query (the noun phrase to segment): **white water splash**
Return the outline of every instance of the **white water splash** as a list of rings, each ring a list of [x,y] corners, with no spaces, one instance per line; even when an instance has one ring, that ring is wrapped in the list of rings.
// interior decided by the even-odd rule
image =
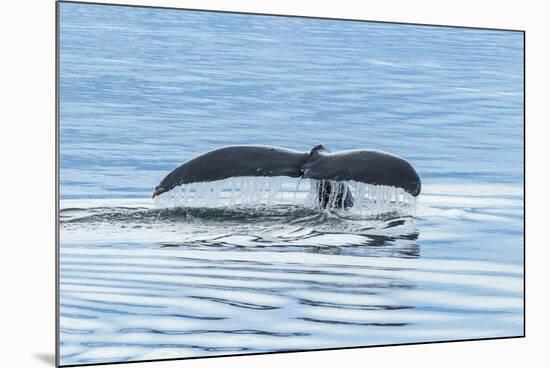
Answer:
[[[343,191],[350,191],[354,199],[354,206],[345,210],[351,214],[365,216],[375,216],[390,213],[398,213],[402,215],[414,215],[416,204],[416,199],[401,188],[368,184],[354,181],[336,181],[292,179],[283,177],[235,177],[217,181],[184,184],[154,198],[157,208],[188,207],[242,207],[266,205],[302,205],[309,208],[322,208],[319,198],[319,188],[325,188],[327,183],[333,188],[343,188],[339,190],[333,190],[328,197],[327,206],[328,210],[343,210],[337,198]]]
[[[365,216],[378,215],[389,213],[398,213],[402,215],[415,215],[416,203],[416,198],[400,188],[388,186],[367,184],[353,181],[347,181],[346,183],[354,198],[354,205],[350,212]]]

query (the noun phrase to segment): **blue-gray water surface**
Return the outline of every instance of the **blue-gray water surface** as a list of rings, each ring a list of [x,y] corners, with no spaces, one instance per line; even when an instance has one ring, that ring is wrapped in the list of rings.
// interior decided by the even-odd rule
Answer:
[[[513,32],[172,10],[61,3],[60,8],[60,343],[61,365],[313,349],[523,335],[523,33]],[[159,208],[150,197],[154,188],[171,169],[204,151],[231,144],[266,144],[307,151],[320,142],[334,151],[367,147],[391,152],[409,160],[421,175],[423,186],[414,214],[379,218],[353,218],[292,204],[250,207]]]

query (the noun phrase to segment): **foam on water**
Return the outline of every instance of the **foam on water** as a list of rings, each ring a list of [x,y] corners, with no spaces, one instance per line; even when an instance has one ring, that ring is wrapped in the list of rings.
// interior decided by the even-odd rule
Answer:
[[[344,181],[301,179],[293,179],[281,177],[235,177],[217,181],[183,184],[167,192],[155,197],[155,205],[159,208],[188,207],[217,207],[240,206],[277,205],[291,204],[320,209],[322,207],[319,198],[319,191],[322,198],[326,187],[336,188],[330,192],[327,202],[327,210],[342,210],[342,204],[338,202],[338,195],[345,195],[349,191],[353,195],[354,201],[353,207],[347,209],[351,214],[365,216],[374,216],[392,213],[397,213],[401,215],[414,215],[416,199],[401,188],[369,184],[353,181]]]

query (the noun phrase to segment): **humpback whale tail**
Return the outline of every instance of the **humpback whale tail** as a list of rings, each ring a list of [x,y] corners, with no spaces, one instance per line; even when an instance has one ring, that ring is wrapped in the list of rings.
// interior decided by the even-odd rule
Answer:
[[[414,197],[420,195],[421,185],[420,178],[410,163],[399,157],[382,151],[361,149],[332,153],[322,145],[317,145],[309,152],[302,152],[278,147],[266,146],[243,145],[223,147],[202,154],[177,167],[165,177],[155,189],[153,198],[178,186],[185,184],[216,181],[234,177],[264,177],[285,176],[289,177],[315,179],[315,188],[318,203],[321,208],[331,207],[346,208],[354,206],[354,199],[349,187],[344,182],[352,181],[374,185],[400,188]]]

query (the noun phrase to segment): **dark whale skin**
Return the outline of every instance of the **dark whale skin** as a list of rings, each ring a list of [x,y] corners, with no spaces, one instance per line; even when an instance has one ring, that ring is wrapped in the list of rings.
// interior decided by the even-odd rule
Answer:
[[[336,206],[345,208],[353,206],[353,197],[344,183],[331,184],[330,180],[338,182],[351,180],[376,185],[399,187],[414,196],[419,196],[421,189],[421,179],[409,162],[397,156],[382,151],[361,149],[332,153],[322,145],[317,145],[309,152],[302,152],[279,147],[252,145],[223,147],[207,152],[192,159],[179,166],[167,175],[154,190],[153,197],[168,191],[177,186],[197,182],[207,182],[242,176],[261,176],[268,177],[277,176],[300,177],[320,180],[318,195],[320,206],[324,208],[328,205],[328,200],[333,190],[337,191],[334,197]]]
[[[165,177],[156,188],[153,197],[180,185],[196,182],[207,182],[242,176],[278,176],[301,177],[302,173],[301,167],[308,157],[308,153],[283,148],[268,146],[232,146],[224,147],[207,152],[188,161],[176,168]]]
[[[399,157],[382,151],[361,149],[331,153],[322,147],[311,151],[311,153],[308,159],[302,166],[303,172],[303,177],[312,179],[342,181],[351,180],[376,185],[381,185],[397,187],[401,188],[413,196],[419,196],[421,189],[421,181],[419,176],[410,163]]]

